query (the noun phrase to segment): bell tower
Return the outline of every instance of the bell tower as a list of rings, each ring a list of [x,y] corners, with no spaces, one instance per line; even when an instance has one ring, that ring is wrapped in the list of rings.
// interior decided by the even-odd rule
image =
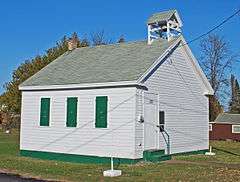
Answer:
[[[172,37],[174,37],[180,35],[181,33],[182,22],[178,13],[177,10],[168,10],[170,11],[166,11],[158,13],[153,14],[148,20],[147,22],[148,32],[148,44],[150,44],[155,40],[160,38],[169,40],[170,41]]]

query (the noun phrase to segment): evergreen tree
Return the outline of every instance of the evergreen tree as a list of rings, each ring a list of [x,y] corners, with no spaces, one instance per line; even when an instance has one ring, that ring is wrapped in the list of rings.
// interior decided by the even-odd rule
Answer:
[[[231,100],[229,106],[230,108],[229,109],[231,113],[239,113],[240,115],[240,90],[239,85],[237,79],[235,79],[234,75],[231,75]]]

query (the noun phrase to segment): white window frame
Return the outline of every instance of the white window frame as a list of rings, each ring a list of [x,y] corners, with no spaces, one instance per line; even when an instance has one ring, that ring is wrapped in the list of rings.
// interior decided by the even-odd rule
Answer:
[[[240,127],[240,125],[232,125],[232,133],[240,133],[240,132],[236,132],[234,131],[234,127],[237,127],[235,126]]]
[[[212,131],[212,124],[209,124],[209,131]]]

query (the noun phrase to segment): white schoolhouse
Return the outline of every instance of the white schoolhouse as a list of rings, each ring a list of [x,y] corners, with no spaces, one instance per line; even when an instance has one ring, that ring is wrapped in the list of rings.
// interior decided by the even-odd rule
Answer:
[[[152,15],[147,22],[147,41],[139,41],[73,49],[64,54],[38,72],[19,86],[22,93],[20,152],[22,156],[38,157],[44,159],[53,159],[77,162],[107,162],[111,156],[121,162],[132,163],[140,160],[159,161],[169,159],[172,154],[191,152],[201,152],[208,149],[209,101],[208,96],[214,94],[211,86],[181,34],[182,22],[176,9]]]

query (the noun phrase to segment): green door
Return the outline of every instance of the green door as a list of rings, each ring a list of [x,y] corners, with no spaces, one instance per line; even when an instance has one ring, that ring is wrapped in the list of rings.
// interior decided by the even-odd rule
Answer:
[[[67,98],[67,124],[66,122],[67,127],[76,127],[77,123],[77,97],[69,97],[71,98]]]
[[[96,110],[95,127],[98,128],[107,128],[107,107],[108,97],[106,96],[99,96],[97,97],[96,98]]]
[[[41,102],[40,115],[40,126],[49,126],[49,122],[50,110],[50,98],[41,98]]]

